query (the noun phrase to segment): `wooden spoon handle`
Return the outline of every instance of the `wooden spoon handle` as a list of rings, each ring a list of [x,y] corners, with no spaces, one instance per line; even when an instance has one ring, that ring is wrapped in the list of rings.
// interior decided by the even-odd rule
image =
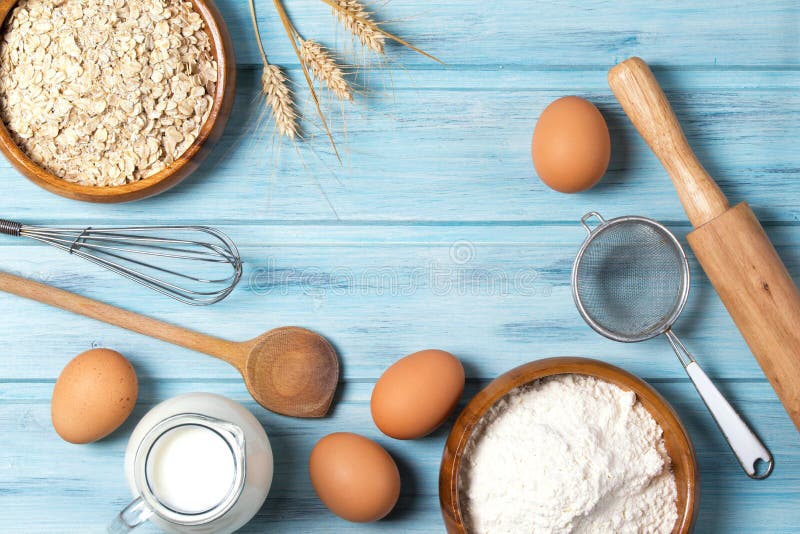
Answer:
[[[60,289],[11,274],[0,272],[0,290],[92,318],[113,325],[223,359],[238,368],[242,364],[246,351],[241,343],[236,343],[192,331],[132,312]]]
[[[729,207],[727,199],[694,154],[668,101],[648,65],[639,57],[633,57],[613,67],[608,74],[609,85],[631,121],[659,159],[669,174],[678,193],[681,202],[693,226],[698,227],[726,212]]]

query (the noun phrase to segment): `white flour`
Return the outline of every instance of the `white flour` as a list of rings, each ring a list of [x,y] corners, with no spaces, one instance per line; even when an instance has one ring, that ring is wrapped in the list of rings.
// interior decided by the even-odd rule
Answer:
[[[662,430],[633,393],[596,378],[580,375],[557,375],[513,391],[490,410],[468,446],[460,475],[461,508],[470,533],[490,534],[507,533],[670,533],[677,519],[676,485],[662,437]]]

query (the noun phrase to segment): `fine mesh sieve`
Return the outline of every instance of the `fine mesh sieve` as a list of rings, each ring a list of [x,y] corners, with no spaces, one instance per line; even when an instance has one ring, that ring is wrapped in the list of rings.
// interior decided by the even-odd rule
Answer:
[[[688,296],[689,284],[689,269],[687,259],[678,241],[666,228],[652,220],[640,217],[622,217],[606,223],[597,213],[590,213],[581,222],[591,234],[579,252],[573,276],[573,294],[581,314],[594,329],[607,337],[624,342],[642,341],[664,333],[674,322],[682,310]],[[591,216],[601,220],[601,225],[591,232],[586,222]]]
[[[772,472],[773,462],[771,454],[719,391],[671,329],[684,307],[689,293],[690,273],[687,257],[677,238],[663,225],[645,217],[629,216],[606,220],[597,212],[590,212],[581,219],[581,223],[588,233],[574,263],[572,274],[572,293],[580,314],[595,331],[611,339],[622,342],[638,342],[664,334],[727,440],[742,467],[751,478],[766,478]],[[600,223],[592,229],[588,223],[593,217]]]

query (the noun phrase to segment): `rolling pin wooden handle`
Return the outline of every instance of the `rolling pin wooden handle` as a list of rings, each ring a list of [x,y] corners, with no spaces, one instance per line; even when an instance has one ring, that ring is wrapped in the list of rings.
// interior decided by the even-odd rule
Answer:
[[[244,348],[244,344],[232,342],[189,330],[154,319],[60,289],[11,274],[0,272],[0,290],[22,297],[89,317],[113,325],[220,358],[239,367],[247,352]]]
[[[608,74],[609,85],[631,121],[667,170],[677,190],[681,202],[693,226],[698,227],[724,213],[729,207],[728,201],[717,185],[705,170],[693,152],[669,103],[648,65],[638,57],[633,57],[613,67]]]

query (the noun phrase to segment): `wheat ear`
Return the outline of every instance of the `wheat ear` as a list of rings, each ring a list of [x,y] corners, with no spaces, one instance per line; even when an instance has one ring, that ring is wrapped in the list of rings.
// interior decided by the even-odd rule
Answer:
[[[383,29],[376,24],[374,27],[376,31],[386,38],[394,41],[424,56],[441,64],[445,63],[431,54],[424,51],[405,40]],[[336,13],[346,13],[346,8],[340,5],[340,0],[320,0],[324,3],[332,8]]]
[[[297,118],[287,78],[278,66],[267,63],[264,67],[261,79],[261,88],[268,104],[272,110],[272,114],[278,133],[293,140],[298,136]]]
[[[279,134],[294,140],[298,134],[297,117],[287,79],[279,67],[270,64],[262,43],[255,10],[254,0],[249,0],[250,12],[257,43],[263,65],[263,70],[261,80],[261,89],[266,98],[267,104],[271,107],[273,119]]]
[[[285,10],[282,0],[273,0],[274,7],[278,13],[287,35],[300,64],[305,79],[318,115],[335,154],[340,163],[342,161],[333,136],[321,107],[320,102],[308,69],[305,63],[302,59],[301,52],[297,41],[300,37],[290,20],[288,15]]]
[[[298,37],[301,59],[307,66],[311,72],[314,78],[324,83],[327,87],[335,96],[341,100],[353,100],[351,88],[345,79],[342,71],[329,52],[320,44],[312,40],[305,40]]]
[[[379,54],[384,54],[385,35],[380,30],[376,22],[371,18],[370,14],[358,0],[332,0],[339,6],[331,8],[335,15],[342,23],[348,31],[358,38],[363,46],[370,49]]]

